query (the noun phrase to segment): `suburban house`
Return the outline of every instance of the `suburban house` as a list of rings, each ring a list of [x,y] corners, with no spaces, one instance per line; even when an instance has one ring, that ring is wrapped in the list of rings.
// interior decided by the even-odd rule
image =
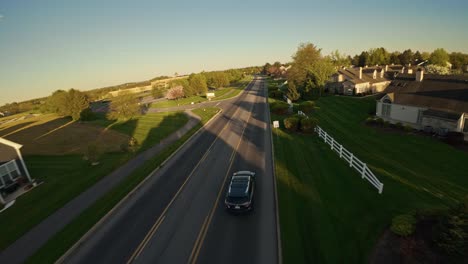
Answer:
[[[327,87],[332,93],[335,93],[349,95],[356,95],[368,93],[375,93],[382,92],[387,87],[390,82],[386,75],[386,68],[388,71],[388,66],[384,67],[375,66],[377,67],[366,67],[342,68],[332,75]]]
[[[5,139],[0,137],[0,203],[4,204],[8,195],[16,190],[21,185],[21,181],[26,181],[30,182],[32,181],[25,163],[23,159],[20,151],[21,145]]]
[[[440,134],[444,134],[450,131],[463,132],[465,135],[465,140],[468,140],[468,80],[467,76],[461,75],[425,75],[423,69],[419,69],[413,74],[399,74],[384,91],[383,95],[377,100],[376,115],[392,123],[400,122],[411,126],[417,129],[433,131]]]

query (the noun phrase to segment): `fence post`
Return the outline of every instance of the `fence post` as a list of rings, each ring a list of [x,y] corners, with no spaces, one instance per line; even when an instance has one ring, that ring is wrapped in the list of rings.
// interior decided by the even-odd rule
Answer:
[[[367,165],[365,163],[362,168],[361,175],[362,173],[362,177],[364,180],[365,176],[365,173]]]
[[[324,142],[327,142],[327,139],[328,135],[326,131],[322,131],[324,132]]]
[[[349,162],[349,166],[352,167],[353,158],[354,156],[352,152],[351,154],[350,161]]]
[[[340,158],[342,158],[342,147],[343,149],[342,145],[340,145],[339,154]]]
[[[334,139],[335,138],[331,137],[331,150],[335,149],[334,148]]]

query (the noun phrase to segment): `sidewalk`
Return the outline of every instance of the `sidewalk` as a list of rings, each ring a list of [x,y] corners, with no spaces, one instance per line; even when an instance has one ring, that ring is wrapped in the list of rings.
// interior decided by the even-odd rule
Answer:
[[[200,118],[191,112],[187,111],[185,112],[189,117],[188,122],[181,128],[151,148],[139,154],[122,166],[103,178],[88,189],[70,201],[63,207],[59,209],[30,230],[3,251],[0,254],[0,263],[23,263],[31,256],[51,238],[96,201],[117,185],[148,160],[158,154],[165,148],[175,142],[179,139],[200,122]]]

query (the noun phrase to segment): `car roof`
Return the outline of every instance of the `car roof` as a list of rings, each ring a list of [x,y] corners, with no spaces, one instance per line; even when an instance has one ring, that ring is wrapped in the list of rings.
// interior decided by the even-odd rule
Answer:
[[[243,196],[247,195],[250,183],[250,179],[249,181],[250,176],[233,176],[231,182],[229,186],[228,195],[231,196]]]

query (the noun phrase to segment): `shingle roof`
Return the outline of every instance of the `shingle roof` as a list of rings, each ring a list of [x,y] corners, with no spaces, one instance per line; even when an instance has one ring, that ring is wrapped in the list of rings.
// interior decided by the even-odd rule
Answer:
[[[410,75],[406,74],[401,74],[394,80],[391,83],[384,91],[385,94],[394,93],[394,103],[398,104],[425,107],[435,110],[456,113],[468,112],[468,80],[468,76],[455,76],[425,75],[422,82],[415,81],[415,74]]]

